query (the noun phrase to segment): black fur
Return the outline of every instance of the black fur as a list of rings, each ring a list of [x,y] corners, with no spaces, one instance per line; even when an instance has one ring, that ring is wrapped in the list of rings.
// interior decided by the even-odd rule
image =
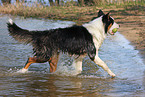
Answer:
[[[7,23],[9,32],[11,32],[9,34],[16,40],[23,43],[27,44],[31,42],[32,40],[32,34],[34,33],[27,31],[29,30],[22,29],[19,27],[14,23],[13,24]]]
[[[105,15],[102,10],[99,10],[98,14],[98,18],[99,17],[103,15]]]
[[[108,29],[108,27],[111,23],[113,26],[114,21],[109,15],[109,13],[108,13],[105,15],[102,10],[99,10],[98,15],[97,17],[93,17],[92,20],[94,20],[99,17],[102,16],[103,16],[102,19],[102,20],[105,25],[105,33],[107,33]]]
[[[109,13],[105,15],[104,14],[102,20],[105,25],[105,33],[107,33],[108,29],[108,27],[111,23],[113,25],[114,24],[114,20],[109,16]]]
[[[96,49],[93,42],[93,38],[92,36],[85,27],[75,25],[70,27],[64,28],[53,29],[49,30],[41,31],[31,31],[23,29],[19,27],[14,23],[7,23],[8,25],[8,29],[10,33],[10,34],[14,39],[18,41],[26,44],[31,43],[33,47],[33,52],[35,56],[44,60],[49,60],[53,55],[54,54],[60,52],[66,52],[72,55],[74,54],[79,56],[81,55],[88,54],[91,60],[94,60],[96,53]],[[112,23],[113,26],[114,21],[109,15],[109,13],[105,15],[103,12],[103,11],[100,10],[98,14],[98,18],[99,17],[103,15],[102,20],[105,26],[105,32],[106,34],[108,30],[108,26]]]
[[[22,29],[19,27],[14,23],[12,24],[8,23],[8,29],[10,33],[11,36],[20,42],[28,44],[29,43],[31,43],[33,47],[34,55],[44,60],[49,60],[51,56],[57,52],[66,52],[72,55],[74,54],[79,56],[85,54],[89,54],[87,55],[91,58],[90,59],[94,60],[96,51],[96,49],[94,45],[92,36],[85,27],[81,26],[77,26],[75,25],[71,27],[54,29],[42,31],[30,31],[23,29]]]
[[[99,10],[98,15],[97,17],[93,17],[91,21],[92,21],[99,17],[103,15],[105,15],[102,10]]]

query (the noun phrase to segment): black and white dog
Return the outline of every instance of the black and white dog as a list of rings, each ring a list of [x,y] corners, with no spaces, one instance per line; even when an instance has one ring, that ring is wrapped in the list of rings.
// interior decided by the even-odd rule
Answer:
[[[111,31],[115,28],[119,28],[119,26],[109,14],[110,13],[105,14],[100,10],[98,13],[98,17],[95,18],[91,21],[80,26],[75,25],[70,27],[47,30],[41,31],[31,31],[18,27],[10,18],[8,25],[9,34],[16,40],[23,43],[27,44],[29,43],[33,46],[34,56],[35,57],[30,57],[26,63],[24,68],[22,70],[25,72],[32,63],[40,63],[49,62],[50,66],[50,72],[55,72],[57,68],[57,64],[59,57],[60,52],[68,53],[68,54],[72,55],[77,56],[74,61],[75,67],[77,71],[81,72],[82,70],[82,61],[85,56],[88,55],[92,61],[93,61],[98,65],[102,67],[105,71],[107,71],[110,76],[115,77],[115,75],[108,67],[98,56],[98,50],[101,45],[107,34],[108,33],[112,35],[114,35],[113,31]]]

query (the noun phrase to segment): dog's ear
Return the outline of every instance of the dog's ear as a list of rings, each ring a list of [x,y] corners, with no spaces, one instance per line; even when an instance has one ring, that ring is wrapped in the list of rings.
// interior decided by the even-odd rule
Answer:
[[[105,15],[102,10],[99,10],[98,14],[98,18],[99,17],[103,15]]]
[[[109,11],[106,15],[106,16],[109,21],[110,13]]]
[[[105,25],[105,33],[107,33],[109,24],[108,24],[110,20],[109,17],[110,19],[110,15],[109,14],[111,13],[108,13],[102,17],[102,20]]]
[[[108,22],[110,17],[110,13],[107,13],[107,14],[103,16],[103,21],[104,23]]]

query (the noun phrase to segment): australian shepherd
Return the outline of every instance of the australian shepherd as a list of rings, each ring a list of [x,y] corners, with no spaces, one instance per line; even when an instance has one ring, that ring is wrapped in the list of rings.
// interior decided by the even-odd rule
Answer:
[[[108,72],[108,73],[111,77],[115,77],[115,75],[108,67],[98,56],[98,52],[99,48],[101,45],[107,34],[108,33],[112,35],[114,35],[113,31],[111,31],[115,28],[119,29],[119,26],[109,14],[110,13],[104,14],[102,10],[100,10],[97,17],[92,19],[93,20],[88,23],[86,23],[80,26],[76,25],[74,25],[70,27],[53,29],[41,31],[31,31],[24,29],[23,29],[18,26],[10,19],[8,25],[9,34],[16,40],[22,43],[28,44],[30,43],[33,47],[33,51],[34,55],[33,57],[29,57],[23,69],[21,69],[25,72],[32,63],[40,63],[49,62],[50,68],[50,72],[55,72],[57,68],[57,65],[60,53],[61,52],[76,56],[73,63],[75,63],[75,69],[79,72],[81,73],[82,69],[82,61],[85,56],[88,55],[91,60]]]

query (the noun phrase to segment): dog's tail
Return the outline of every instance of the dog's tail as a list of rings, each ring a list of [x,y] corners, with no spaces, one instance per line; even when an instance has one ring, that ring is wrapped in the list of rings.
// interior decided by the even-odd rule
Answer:
[[[31,42],[32,40],[32,35],[33,33],[28,30],[23,29],[19,27],[14,23],[12,19],[9,19],[9,22],[7,24],[9,32],[10,35],[16,40],[23,43],[27,44]]]

